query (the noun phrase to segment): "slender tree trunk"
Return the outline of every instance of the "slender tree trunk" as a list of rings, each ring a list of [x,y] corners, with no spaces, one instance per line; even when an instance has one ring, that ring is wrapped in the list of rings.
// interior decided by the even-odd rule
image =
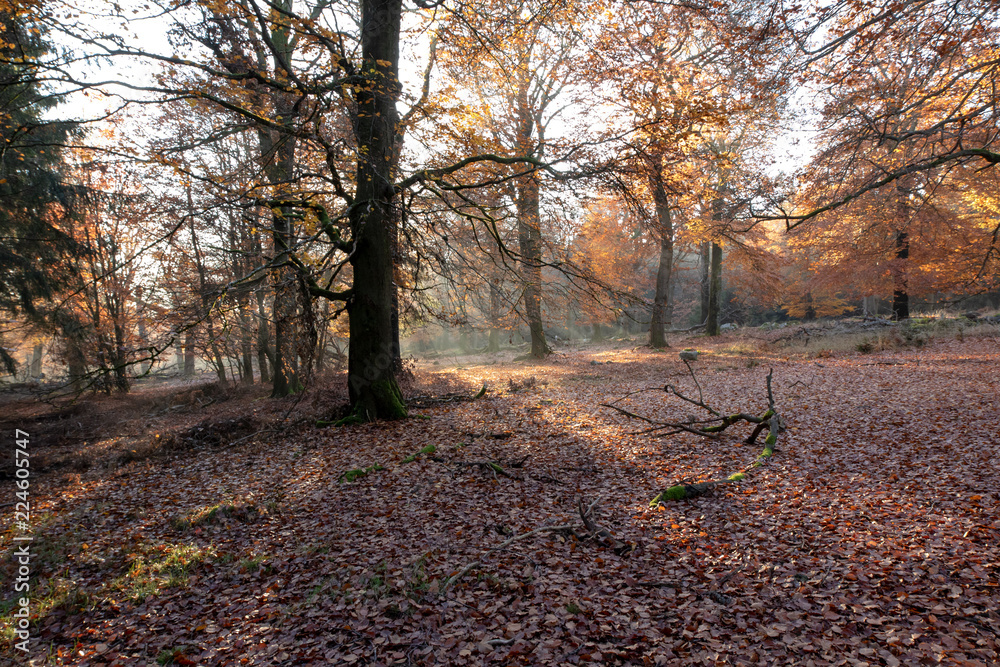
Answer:
[[[706,325],[706,334],[710,336],[717,336],[720,332],[721,288],[722,254],[721,245],[714,240],[711,245],[710,274],[708,278],[708,303]],[[725,202],[723,193],[727,190],[722,186],[717,197],[712,202],[713,220],[717,224],[721,224],[724,219]]]
[[[219,382],[223,384],[226,382],[226,371],[215,333],[213,319],[211,313],[213,303],[210,295],[206,269],[204,265],[196,228],[192,189],[190,183],[187,188],[187,195],[189,211],[189,225],[196,266],[199,278],[199,294],[201,301],[201,305],[205,313],[205,319],[208,341],[207,350],[212,353],[213,362],[216,369]]]
[[[398,374],[403,370],[400,337],[400,305],[398,281],[399,275],[400,252],[399,243],[399,230],[402,223],[402,209],[397,201],[393,201],[390,209],[391,215],[390,219],[391,257],[393,273],[393,280],[391,288],[391,304],[392,308],[391,319],[392,348],[394,373]],[[401,152],[403,139],[402,134],[396,134],[394,140],[392,156],[393,160],[389,174],[390,182],[394,182],[397,173],[398,159]]]
[[[256,345],[259,375],[261,384],[267,384],[271,382],[271,374],[268,367],[273,368],[273,354],[270,344],[270,322],[267,316],[266,299],[266,294],[264,286],[259,286],[254,291],[254,297],[256,304]],[[264,258],[260,235],[254,232],[251,237],[251,245],[253,253],[262,261]]]
[[[183,349],[179,335],[180,334],[174,334],[178,336],[174,339],[175,367],[177,373],[182,374],[184,370],[184,358]]]
[[[257,347],[258,367],[260,375],[260,380],[262,384],[270,383],[271,379],[269,368],[273,355],[270,344],[270,323],[267,315],[263,291],[258,290],[255,295],[257,303]]]
[[[551,352],[546,342],[542,317],[541,250],[540,214],[539,210],[540,202],[539,184],[534,176],[529,175],[522,178],[518,188],[518,219],[519,249],[522,256],[522,277],[524,284],[524,296],[525,312],[529,327],[531,343],[531,357],[541,359]]]
[[[892,308],[893,320],[904,320],[909,318],[909,299],[907,281],[907,262],[909,255],[909,243],[907,231],[900,231],[896,233],[895,244],[895,263],[892,274],[894,287]]]
[[[32,379],[38,379],[41,374],[43,351],[43,345],[39,343],[34,345],[29,368],[29,377]]]
[[[297,271],[289,262],[293,231],[292,219],[295,212],[289,207],[275,206],[272,210],[272,237],[274,260],[270,275],[273,292],[272,312],[274,323],[272,366],[272,397],[278,398],[299,392],[302,387],[293,365],[296,351],[292,344],[294,326],[296,321],[298,281]],[[257,130],[260,154],[269,183],[275,188],[275,196],[280,199],[287,194],[294,174],[296,139],[292,131],[296,114],[295,100],[292,94],[283,91],[272,94],[276,127],[259,126]],[[278,79],[288,79],[287,66],[292,61],[294,49],[291,44],[288,24],[274,26],[270,35],[270,49],[274,59],[274,68]],[[291,0],[277,0],[274,5],[285,12],[291,11]]]
[[[142,352],[143,357],[150,355],[149,346],[148,334],[145,322],[145,318],[140,308],[138,316],[138,332],[139,338],[144,349]],[[140,373],[144,375],[150,370],[152,361],[148,359],[142,361],[140,364]]]
[[[355,200],[350,213],[350,224],[355,246],[351,259],[353,271],[353,293],[348,304],[350,335],[348,370],[349,394],[355,418],[366,420],[403,418],[408,414],[397,382],[394,360],[397,352],[393,331],[393,263],[392,230],[396,195],[392,182],[395,160],[397,111],[396,106],[400,91],[398,79],[399,37],[402,0],[361,0],[363,70],[372,80],[356,92],[357,110],[355,129],[360,156],[357,171]]]
[[[130,380],[127,374],[127,360],[125,352],[125,340],[124,329],[121,323],[121,314],[116,312],[113,328],[114,334],[114,349],[111,356],[114,370],[116,388],[119,392],[126,393],[130,390]]]
[[[910,243],[907,230],[911,220],[912,212],[910,201],[910,195],[913,189],[914,181],[913,175],[908,175],[896,182],[895,192],[896,196],[896,210],[895,257],[890,263],[890,270],[893,282],[892,320],[898,321],[907,320],[909,316],[908,271]],[[910,128],[915,128],[914,121],[910,121]],[[910,159],[908,153],[905,159]]]
[[[717,336],[720,332],[719,324],[721,293],[722,255],[721,246],[713,241],[711,245],[711,262],[709,298],[706,332],[708,336]]]
[[[254,378],[252,358],[253,354],[252,347],[252,318],[246,301],[241,301],[239,308],[240,328],[241,362],[239,365],[241,373],[241,384],[250,385],[254,383]]]
[[[225,368],[225,364],[218,342],[215,338],[212,328],[210,326],[209,330],[209,334],[211,337],[211,347],[217,371],[217,377],[221,385],[227,383],[227,377]]]
[[[492,353],[499,352],[500,348],[499,322],[500,318],[501,300],[500,292],[496,285],[490,282],[490,330],[488,344],[485,352]]]
[[[316,373],[323,373],[326,368],[327,349],[329,336],[329,330],[330,300],[324,300],[321,309],[321,314],[319,320],[319,329],[317,333],[317,347],[314,362],[314,369]]]
[[[671,283],[673,260],[673,230],[671,213],[668,200],[661,179],[654,177],[653,189],[660,237],[660,255],[650,329],[650,345],[655,348],[667,347],[666,332],[672,326],[671,299]]]
[[[184,355],[184,364],[183,375],[186,377],[192,377],[195,372],[196,357],[195,348],[195,342],[193,330],[189,329],[186,335]]]
[[[703,323],[707,321],[709,308],[710,280],[711,246],[709,242],[705,241],[700,244],[700,299],[699,322]]]
[[[67,317],[61,324],[62,333],[65,341],[69,380],[74,391],[78,392],[83,390],[83,383],[86,373],[86,360],[83,348],[83,326],[73,318]]]
[[[813,297],[810,290],[805,296],[805,306],[804,319],[807,321],[816,320],[816,313],[813,301]]]

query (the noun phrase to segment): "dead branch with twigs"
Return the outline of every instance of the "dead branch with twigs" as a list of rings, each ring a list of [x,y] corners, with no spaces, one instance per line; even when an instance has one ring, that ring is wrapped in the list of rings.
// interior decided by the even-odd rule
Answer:
[[[518,469],[523,468],[526,461],[530,458],[530,454],[519,459],[497,460],[455,461],[451,461],[438,457],[431,457],[432,460],[450,468],[454,466],[453,473],[462,468],[473,467],[478,467],[482,472],[490,474],[496,479],[498,475],[523,482],[524,477],[511,473],[508,469]]]
[[[663,391],[704,410],[712,416],[702,421],[690,416],[686,422],[672,422],[655,420],[635,413],[614,404],[625,397],[601,405],[615,410],[624,416],[646,422],[650,427],[632,434],[656,434],[660,437],[686,432],[714,439],[730,427],[741,422],[745,422],[755,425],[745,442],[753,445],[766,428],[768,432],[763,452],[748,466],[722,479],[712,480],[694,484],[678,483],[657,494],[650,505],[655,505],[663,501],[687,499],[705,495],[721,484],[732,483],[745,479],[748,473],[764,465],[774,453],[778,434],[783,429],[782,420],[776,409],[772,383],[773,368],[769,370],[766,380],[768,409],[759,416],[741,412],[725,414],[705,402],[703,390],[688,360],[682,358],[698,391],[698,398],[687,395],[671,384],[664,386]]]
[[[485,383],[475,396],[460,392],[453,392],[437,396],[419,396],[409,397],[406,401],[411,408],[423,408],[441,404],[468,402],[479,399],[486,395],[489,386]]]

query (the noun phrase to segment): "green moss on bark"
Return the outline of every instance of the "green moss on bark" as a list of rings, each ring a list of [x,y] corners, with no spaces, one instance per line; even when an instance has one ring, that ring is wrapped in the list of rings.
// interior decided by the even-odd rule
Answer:
[[[337,422],[337,426],[372,421],[378,419],[389,420],[402,419],[408,416],[407,409],[398,385],[394,378],[390,377],[373,382],[362,390],[356,402],[352,408],[351,414]]]
[[[333,425],[338,426],[342,426],[365,423],[366,419],[355,411],[343,418],[334,422]]]
[[[423,448],[416,453],[410,455],[403,459],[402,463],[409,463],[415,461],[419,455],[424,454],[434,454],[436,451],[436,446],[432,444]]]
[[[372,389],[378,404],[378,413],[376,417],[389,420],[406,418],[408,414],[405,403],[398,385],[394,378],[388,378],[373,384]]]
[[[686,497],[687,494],[684,485],[677,485],[667,489],[661,494],[664,500],[680,500]]]

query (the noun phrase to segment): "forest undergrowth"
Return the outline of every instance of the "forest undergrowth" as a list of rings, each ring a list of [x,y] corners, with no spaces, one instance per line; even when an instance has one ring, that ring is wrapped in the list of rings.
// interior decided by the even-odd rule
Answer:
[[[3,430],[31,433],[33,550],[31,596],[33,664],[281,664],[996,665],[1000,659],[1000,490],[995,482],[1000,381],[997,328],[985,325],[961,335],[933,335],[864,349],[813,333],[807,344],[781,330],[759,337],[688,338],[660,352],[630,341],[560,348],[543,363],[513,362],[514,352],[418,363],[410,386],[411,417],[399,422],[317,428],[344,398],[338,377],[293,399],[267,400],[264,390],[144,389],[124,398],[98,398],[70,404],[6,403]],[[743,443],[752,427],[734,425],[714,440],[685,432],[658,438],[621,413],[600,405],[615,400],[630,412],[665,421],[701,419],[692,405],[663,390],[667,383],[696,396],[693,378],[676,353],[686,346],[701,352],[691,365],[707,402],[728,412],[763,413],[769,405],[764,378],[773,369],[774,399],[786,426],[771,457],[751,475],[694,499],[649,504],[666,487],[715,479],[752,464],[763,446]],[[0,566],[0,660],[12,657],[15,560],[9,547]],[[13,458],[6,452],[0,468],[5,546],[13,542]]]

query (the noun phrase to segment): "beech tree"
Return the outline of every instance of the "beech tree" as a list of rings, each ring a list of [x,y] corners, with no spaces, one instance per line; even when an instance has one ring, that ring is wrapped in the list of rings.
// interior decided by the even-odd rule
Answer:
[[[518,157],[532,158],[534,163],[558,160],[577,139],[552,128],[558,122],[573,124],[562,116],[587,72],[582,52],[587,37],[580,23],[588,19],[598,21],[600,17],[584,14],[585,9],[570,2],[509,6],[486,1],[465,5],[453,11],[439,32],[442,65],[453,81],[464,86],[472,96],[472,101],[458,103],[456,129],[451,131],[453,150],[485,149],[514,162],[513,171],[495,172],[494,179],[510,182],[509,200],[516,212],[517,254],[523,287],[523,310],[531,338],[530,356],[541,359],[551,351],[545,337],[542,310],[542,268],[547,262],[543,255],[543,184],[547,183],[544,172],[529,164],[515,162]]]
[[[804,27],[795,35],[803,60],[802,81],[816,88],[821,98],[824,131],[819,151],[803,175],[809,187],[771,218],[782,219],[790,231],[811,220],[823,226],[837,225],[838,214],[860,221],[852,235],[883,238],[880,266],[887,271],[892,285],[894,318],[903,319],[909,315],[908,301],[919,218],[927,219],[934,198],[948,191],[951,177],[978,168],[990,170],[999,161],[996,89],[1000,63],[995,48],[998,31],[994,3],[976,0],[959,3],[928,0],[919,2],[877,3],[846,2],[816,8],[800,25]],[[868,221],[858,219],[864,209],[878,214],[880,232],[875,233]],[[982,262],[996,255],[996,234],[983,249]]]
[[[261,166],[266,177],[248,194],[255,205],[266,205],[272,212],[271,231],[275,244],[267,266],[274,276],[294,272],[296,282],[311,296],[332,300],[345,306],[350,321],[349,390],[355,419],[397,418],[407,414],[391,361],[398,356],[393,333],[394,249],[402,192],[422,184],[460,178],[464,170],[484,161],[525,165],[523,176],[530,180],[543,163],[536,155],[497,155],[471,151],[451,164],[407,167],[408,174],[399,171],[399,111],[403,87],[399,80],[401,4],[400,0],[363,0],[358,4],[270,4],[254,1],[224,7],[211,3],[163,7],[162,16],[170,22],[174,51],[157,53],[122,36],[112,37],[83,23],[62,22],[59,28],[84,42],[96,58],[138,59],[162,64],[162,73],[152,85],[125,81],[108,82],[158,100],[181,99],[216,109],[218,121],[194,142],[208,142],[244,128],[262,135]],[[313,266],[304,260],[304,248],[325,243],[323,266]],[[351,286],[339,290],[324,281],[323,275],[342,277],[350,273]],[[195,178],[211,180],[211,174],[189,174]],[[122,6],[121,19],[133,18]],[[319,158],[303,161],[304,154]]]
[[[122,38],[113,40],[81,23],[59,26],[102,50],[99,55],[162,63],[163,73],[154,85],[116,82],[162,99],[178,98],[215,108],[222,120],[213,130],[224,135],[241,126],[259,133],[262,181],[248,196],[272,211],[271,231],[274,245],[269,264],[276,288],[303,283],[309,294],[345,303],[350,318],[351,340],[348,383],[355,416],[362,419],[395,418],[406,414],[393,369],[392,302],[393,273],[391,224],[399,196],[393,181],[400,88],[398,78],[401,1],[362,0],[354,12],[351,5],[307,4],[299,14],[291,2],[272,5],[257,1],[224,7],[206,2],[189,8],[163,8],[172,23],[175,53],[155,53]],[[337,292],[319,283],[322,275],[305,265],[293,238],[292,221],[297,221],[314,242],[319,234],[332,250],[335,264],[351,266],[353,286]],[[289,314],[289,303],[278,289],[275,300],[276,339],[274,375],[279,395],[290,381],[284,359],[281,323]],[[324,170],[310,175],[296,170],[298,147],[319,153]],[[346,118],[351,136],[343,136],[338,118]],[[343,22],[356,22],[356,30],[337,28]],[[211,141],[221,135],[211,132],[196,141]],[[210,181],[211,174],[191,174]],[[123,7],[122,18],[131,18]]]
[[[614,39],[602,40],[599,55],[601,70],[614,87],[615,106],[621,107],[615,117],[638,130],[627,139],[627,150],[615,171],[614,185],[647,226],[659,245],[658,262],[650,325],[650,346],[667,347],[666,333],[672,326],[672,284],[678,214],[682,197],[690,192],[691,175],[687,161],[698,144],[697,136],[708,128],[725,124],[724,105],[711,94],[715,84],[711,81],[710,63],[720,55],[712,48],[702,48],[695,38],[698,17],[694,12],[625,3],[619,7]]]

